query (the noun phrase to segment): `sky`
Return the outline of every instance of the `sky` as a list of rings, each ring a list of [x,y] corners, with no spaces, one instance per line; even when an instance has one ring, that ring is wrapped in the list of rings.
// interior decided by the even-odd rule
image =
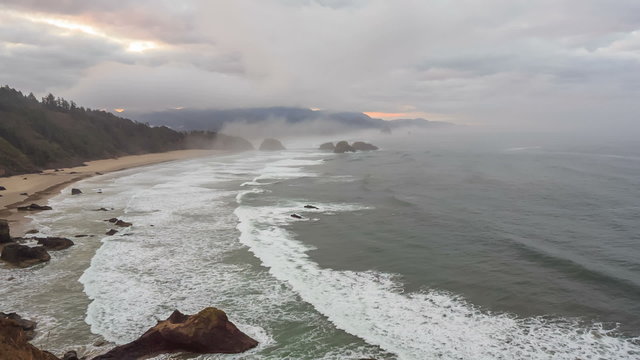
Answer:
[[[279,106],[362,112],[385,119],[421,117],[480,127],[635,127],[640,113],[640,1],[636,0],[421,0],[205,0],[109,0],[26,0],[22,1],[0,0],[0,83],[41,96],[51,92],[85,106],[122,112],[159,111],[172,108],[227,108]]]

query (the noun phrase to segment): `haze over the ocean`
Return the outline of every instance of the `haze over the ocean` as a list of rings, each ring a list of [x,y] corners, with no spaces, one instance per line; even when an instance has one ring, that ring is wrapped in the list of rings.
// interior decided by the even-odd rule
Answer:
[[[348,0],[174,1],[80,1],[4,0],[0,2],[0,77],[3,83],[40,96],[50,92],[88,106],[113,111],[159,111],[170,108],[229,108],[267,106],[290,106],[364,112],[383,119],[420,117],[482,127],[506,126],[531,129],[614,128],[629,132],[640,109],[640,4],[635,0],[597,1],[593,0],[489,1]]]

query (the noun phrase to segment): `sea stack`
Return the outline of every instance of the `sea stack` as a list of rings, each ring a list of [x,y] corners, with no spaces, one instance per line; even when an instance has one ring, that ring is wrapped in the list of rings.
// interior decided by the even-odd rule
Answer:
[[[354,142],[352,145],[353,148],[358,151],[371,151],[378,150],[378,147],[369,143],[361,142]]]
[[[336,150],[335,149],[335,145],[332,143],[334,142],[328,142],[320,145],[319,150],[332,151]]]
[[[266,138],[262,143],[259,148],[259,150],[264,151],[273,151],[286,150],[286,149],[280,141],[276,139],[272,138]]]
[[[350,145],[349,145],[347,141],[341,141],[337,143],[334,150],[334,153],[340,153],[351,152],[355,152],[356,150]]]

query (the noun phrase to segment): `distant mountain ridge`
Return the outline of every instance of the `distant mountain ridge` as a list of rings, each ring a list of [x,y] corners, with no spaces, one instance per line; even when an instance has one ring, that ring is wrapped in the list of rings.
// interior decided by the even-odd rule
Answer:
[[[0,88],[0,177],[23,173],[34,172],[47,168],[76,166],[85,161],[128,155],[184,149],[190,148],[244,150],[254,148],[249,142],[241,138],[206,131],[190,132],[179,132],[162,126],[154,127],[119,117],[107,112],[78,107],[74,102],[55,97],[51,94],[39,101],[33,94],[25,95],[15,89],[5,86]]]
[[[205,110],[191,109],[169,110],[158,112],[135,114],[131,118],[155,125],[167,126],[177,130],[199,130],[220,131],[227,125],[237,123],[258,124],[272,120],[278,120],[294,125],[320,120],[326,123],[332,123],[346,129],[371,129],[390,130],[405,127],[431,128],[452,126],[454,124],[423,119],[405,119],[389,121],[370,117],[364,113],[350,112],[336,112],[289,107],[269,107],[267,108],[255,108],[220,110],[209,109]]]

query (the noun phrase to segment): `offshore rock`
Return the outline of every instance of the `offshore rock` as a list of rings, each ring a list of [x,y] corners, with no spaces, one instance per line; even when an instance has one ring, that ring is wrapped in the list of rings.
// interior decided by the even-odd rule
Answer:
[[[15,244],[10,244],[4,247],[0,256],[1,259],[19,267],[25,267],[37,264],[38,263],[50,261],[50,256],[44,247],[42,246],[31,247],[13,243]]]
[[[66,249],[74,245],[74,242],[70,239],[58,237],[48,237],[44,238],[38,238],[38,244],[43,245],[46,250],[53,250],[53,251]]]
[[[280,141],[276,139],[270,138],[266,138],[262,143],[259,148],[259,150],[264,151],[273,151],[286,150],[286,149]]]
[[[110,236],[115,235],[118,231],[114,229],[111,229],[105,233],[106,235]]]
[[[361,142],[354,142],[352,145],[353,148],[358,151],[372,151],[380,149],[376,146],[369,143]]]
[[[44,206],[33,203],[27,206],[18,207],[17,209],[20,211],[27,211],[46,210],[52,210],[52,207],[48,206]]]
[[[76,188],[72,188],[71,190],[71,194],[74,195],[82,194],[82,191],[81,190]]]
[[[356,150],[350,145],[345,141],[341,141],[337,143],[334,150],[334,153],[340,153],[351,152],[355,152]]]
[[[10,234],[10,228],[7,220],[3,219],[0,219],[0,244],[3,243],[8,243],[12,241]]]
[[[221,353],[240,353],[257,346],[258,342],[240,331],[233,323],[229,322],[225,313],[217,308],[209,307],[194,315],[185,315],[175,310],[167,320],[161,321],[136,340],[128,344],[118,346],[105,354],[98,356],[93,360],[119,359],[123,360],[147,358],[167,353],[187,352],[200,354]]]
[[[328,142],[320,145],[319,150],[334,151],[335,147],[335,146],[332,142]]]
[[[132,223],[126,222],[122,220],[117,220],[115,223],[116,226],[125,227],[131,227],[132,225]]]
[[[48,352],[37,349],[37,348],[29,343],[27,336],[21,325],[14,320],[5,318],[0,318],[0,355],[2,359],[21,360],[60,360],[55,356]]]

